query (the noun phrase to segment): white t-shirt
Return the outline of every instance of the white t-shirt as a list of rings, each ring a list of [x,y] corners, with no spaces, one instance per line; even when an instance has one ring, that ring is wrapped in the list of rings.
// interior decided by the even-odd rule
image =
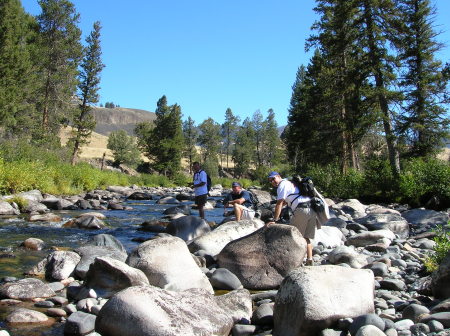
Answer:
[[[208,193],[207,186],[207,176],[205,171],[204,170],[200,170],[200,171],[194,174],[193,183],[195,185],[200,183],[202,182],[206,183],[204,185],[200,187],[194,188],[195,194],[195,196],[198,196],[203,195]]]
[[[303,196],[299,196],[299,188],[295,187],[293,183],[285,179],[283,179],[278,186],[277,191],[277,200],[282,199],[286,201],[291,209],[295,210],[299,203],[307,202],[311,200],[310,197]]]

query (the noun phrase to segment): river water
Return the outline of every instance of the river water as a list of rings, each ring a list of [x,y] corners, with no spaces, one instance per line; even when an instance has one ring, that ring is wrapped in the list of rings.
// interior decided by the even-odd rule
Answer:
[[[64,219],[60,222],[53,223],[41,222],[27,222],[28,215],[14,216],[0,216],[0,279],[9,276],[23,278],[25,272],[40,261],[50,253],[49,248],[53,247],[74,249],[82,245],[92,236],[102,233],[110,234],[116,237],[124,246],[130,252],[145,239],[151,237],[152,233],[138,230],[141,223],[154,219],[159,219],[163,217],[163,211],[176,205],[172,204],[159,205],[154,200],[146,201],[130,201],[123,202],[123,206],[130,206],[133,210],[118,210],[98,211],[106,216],[105,223],[108,224],[108,228],[93,231],[71,228],[62,228],[64,223],[84,212],[88,212],[92,210],[80,211],[51,211]],[[0,328],[8,330],[13,336],[36,336],[45,335],[52,336],[63,335],[64,324],[55,323],[50,326],[34,327],[36,326],[12,326],[5,323],[5,317],[11,308],[0,304]],[[21,243],[30,237],[42,239],[45,243],[47,248],[41,251],[31,251],[20,247]],[[223,220],[223,209],[205,210],[206,221],[219,223]],[[26,307],[41,311],[46,311],[33,307],[32,303],[20,304],[21,307]],[[198,216],[198,211],[192,210],[192,215]],[[188,201],[181,204],[193,204]]]

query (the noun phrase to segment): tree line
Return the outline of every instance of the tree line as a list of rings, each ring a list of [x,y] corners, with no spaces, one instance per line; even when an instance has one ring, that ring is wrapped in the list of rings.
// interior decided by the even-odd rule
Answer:
[[[387,158],[393,175],[398,177],[401,170],[400,158],[433,157],[448,139],[449,121],[448,115],[450,66],[436,58],[443,45],[435,40],[439,33],[434,25],[435,9],[428,0],[316,0],[315,12],[320,16],[312,27],[313,31],[306,43],[306,50],[313,50],[314,54],[307,66],[300,66],[297,73],[289,109],[288,125],[284,134],[284,138],[291,163],[299,170],[306,170],[312,165],[338,164],[344,173],[351,169],[361,170],[365,162],[375,156]]]
[[[31,16],[25,12],[19,0],[0,0],[0,135],[2,140],[24,139],[36,145],[42,145],[50,148],[60,146],[59,130],[62,126],[71,125],[73,130],[68,145],[71,150],[71,160],[74,164],[82,147],[88,140],[95,126],[95,121],[90,110],[92,105],[98,102],[98,94],[101,72],[104,66],[101,59],[100,31],[101,27],[99,22],[94,22],[92,30],[83,44],[81,40],[82,32],[78,26],[80,17],[72,3],[66,0],[38,0],[42,12],[36,16]]]

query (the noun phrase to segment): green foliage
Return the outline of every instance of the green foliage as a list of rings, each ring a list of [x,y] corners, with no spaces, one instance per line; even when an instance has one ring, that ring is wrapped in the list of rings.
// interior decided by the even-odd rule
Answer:
[[[125,130],[120,130],[111,132],[108,138],[107,148],[113,152],[114,159],[116,164],[124,163],[128,165],[135,166],[140,160],[140,152],[135,143],[134,137],[129,136]]]
[[[224,188],[231,188],[231,186],[232,182],[236,181],[240,182],[243,188],[247,188],[251,186],[257,186],[262,185],[257,181],[253,181],[249,179],[233,179],[221,177],[217,177],[219,178],[212,178],[212,185],[220,184]]]
[[[447,226],[447,227],[440,225],[433,230],[437,235],[433,238],[436,244],[434,247],[432,252],[425,258],[424,263],[426,269],[430,272],[436,271],[443,260],[449,254],[450,250],[450,236],[449,229],[450,221]]]
[[[6,199],[6,202],[11,203],[9,204],[16,203],[20,210],[23,210],[28,204],[28,200],[22,197],[16,195],[10,198]]]

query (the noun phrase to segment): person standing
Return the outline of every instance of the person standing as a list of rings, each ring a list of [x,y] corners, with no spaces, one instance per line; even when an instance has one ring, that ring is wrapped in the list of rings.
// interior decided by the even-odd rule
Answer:
[[[243,219],[253,219],[255,215],[255,210],[251,207],[253,207],[253,203],[250,194],[247,190],[243,190],[241,184],[238,182],[232,182],[232,192],[228,194],[225,198],[223,202],[224,206],[224,215],[225,215],[227,207],[233,207],[237,222]]]
[[[194,162],[193,165],[194,174],[193,179],[193,185],[195,196],[195,203],[198,208],[200,218],[205,219],[204,207],[206,203],[208,195],[207,182],[207,175],[205,171],[201,169],[201,166],[199,162]]]
[[[282,208],[286,205],[292,209],[293,215],[290,219],[289,224],[295,226],[300,232],[305,239],[307,244],[307,256],[306,265],[313,265],[312,254],[312,246],[311,239],[314,239],[316,227],[320,225],[315,211],[311,207],[311,198],[307,196],[301,195],[299,189],[290,181],[281,178],[280,174],[274,171],[268,175],[269,182],[274,186],[277,187],[277,200],[274,215],[274,220],[266,224],[268,225],[274,223],[280,219],[281,212]]]

